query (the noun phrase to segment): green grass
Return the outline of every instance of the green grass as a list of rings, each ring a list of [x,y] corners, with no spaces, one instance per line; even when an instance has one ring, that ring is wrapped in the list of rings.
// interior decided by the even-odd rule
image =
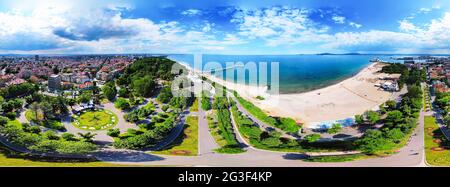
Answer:
[[[172,144],[160,151],[153,151],[150,153],[155,154],[171,155],[184,156],[196,156],[198,153],[198,117],[196,116],[188,116],[186,120],[186,123],[184,129],[184,133],[179,136]]]
[[[25,118],[26,116],[27,121],[32,122],[52,129],[61,130],[65,129],[63,124],[59,121],[61,120],[52,119],[48,119],[47,121],[44,121],[43,116],[44,115],[40,112],[38,112],[37,117],[36,119],[36,112],[35,112],[31,110],[27,110],[25,113]]]
[[[223,147],[213,150],[218,153],[227,154],[237,154],[247,152],[243,149],[238,147]]]
[[[267,115],[264,111],[259,108],[252,103],[239,96],[236,92],[234,92],[237,99],[240,104],[252,115],[265,123],[274,127],[280,128],[280,129],[290,133],[296,133],[300,130],[300,126],[296,124],[295,120],[294,120],[290,118],[283,118],[279,121],[276,119]]]
[[[232,146],[230,146],[230,142],[223,136],[223,133],[221,133],[222,129],[221,127],[220,129],[220,125],[217,118],[217,110],[212,110],[212,112],[207,118],[208,123],[211,135],[215,139],[216,143],[220,146],[220,148],[213,150],[218,153],[233,154],[242,153],[246,151],[241,148]]]
[[[27,120],[31,122],[31,121],[34,122],[39,122],[43,120],[43,114],[40,112],[38,112],[37,117],[36,119],[36,112],[29,110],[28,109],[25,113],[25,116]]]
[[[306,159],[304,159],[304,161],[311,162],[346,162],[358,160],[370,158],[368,157],[371,157],[364,154],[354,154],[352,155],[345,155],[327,156],[320,156],[310,157]]]
[[[216,110],[212,110],[212,113],[209,115],[208,115],[207,119],[211,135],[212,135],[218,145],[222,147],[227,145],[227,142],[219,133],[220,130],[217,123],[217,119]]]
[[[257,96],[256,99],[261,100],[265,100],[265,98],[261,96]]]
[[[197,112],[199,109],[199,104],[198,100],[200,99],[196,98],[195,99],[190,109],[191,112]]]
[[[450,147],[449,143],[440,130],[438,126],[434,117],[430,116],[425,116],[425,150],[426,160],[428,164],[435,166],[450,166]],[[443,150],[432,150],[437,148]]]
[[[126,166],[124,165],[114,164],[110,163],[92,160],[93,161],[85,160],[81,160],[83,161],[77,160],[63,160],[38,158],[32,157],[22,154],[16,153],[0,145],[0,167],[109,167]]]
[[[74,121],[72,124],[76,127],[80,129],[89,131],[104,130],[110,129],[114,127],[118,122],[118,117],[112,112],[108,110],[99,110],[97,111],[90,111],[82,113],[80,116],[74,116]]]

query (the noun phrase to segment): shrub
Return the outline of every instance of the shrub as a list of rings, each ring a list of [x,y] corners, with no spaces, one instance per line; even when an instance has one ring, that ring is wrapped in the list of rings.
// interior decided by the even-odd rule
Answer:
[[[47,130],[49,131],[45,131],[43,134],[43,135],[46,139],[53,140],[59,140],[60,137],[56,134],[57,133],[51,130]]]
[[[391,140],[384,137],[382,132],[378,130],[374,130],[370,129],[371,130],[367,130],[363,137],[355,142],[357,146],[358,146],[360,150],[368,154],[373,154],[377,153],[381,151],[391,150],[395,145],[395,143],[391,141]]]
[[[130,109],[130,105],[128,101],[126,99],[122,98],[118,98],[115,102],[114,104],[116,108],[118,108],[122,110],[126,110]]]
[[[310,135],[306,135],[303,140],[309,143],[311,143],[315,142],[321,138],[321,135],[319,134],[308,134]]]
[[[9,118],[1,116],[0,117],[0,126],[4,126],[8,123],[9,119]]]
[[[68,133],[63,133],[61,136],[64,140],[69,141],[76,141],[78,140],[74,134]]]
[[[342,125],[340,124],[333,124],[332,127],[327,130],[327,133],[331,134],[335,134],[339,133],[342,129]]]
[[[269,147],[277,147],[282,144],[282,143],[279,138],[275,137],[268,137],[270,138],[266,138],[261,141],[261,143]]]
[[[165,112],[169,109],[169,105],[164,105],[160,108]]]
[[[107,131],[107,135],[113,137],[119,137],[120,133],[120,129],[116,128],[112,129],[110,129]]]
[[[5,117],[9,118],[10,120],[14,120],[16,118],[17,114],[14,112],[9,112],[5,114]]]
[[[370,124],[375,124],[380,120],[380,116],[377,112],[373,111],[366,111],[365,114],[366,119],[367,119]]]

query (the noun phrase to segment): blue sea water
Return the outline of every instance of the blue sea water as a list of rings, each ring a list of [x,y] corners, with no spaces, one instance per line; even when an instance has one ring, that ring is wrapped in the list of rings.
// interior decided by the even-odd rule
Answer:
[[[370,60],[376,57],[380,59],[380,56],[364,55],[202,55],[203,66],[207,62],[217,62],[223,65],[224,68],[227,62],[241,62],[244,64],[251,62],[259,63],[264,62],[270,63],[273,62],[279,62],[279,89],[281,94],[294,93],[298,93],[310,91],[331,85],[353,76],[371,63]],[[194,55],[169,55],[168,58],[180,62],[185,63],[193,67],[194,61]],[[245,83],[249,84],[248,79]],[[269,75],[271,71],[269,67]],[[270,75],[267,79],[270,80]]]

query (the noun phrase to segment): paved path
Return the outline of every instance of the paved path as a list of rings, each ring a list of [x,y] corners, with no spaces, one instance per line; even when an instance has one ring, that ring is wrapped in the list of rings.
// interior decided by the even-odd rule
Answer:
[[[198,155],[214,154],[216,153],[212,150],[219,148],[220,147],[215,141],[210,132],[206,116],[206,112],[200,107],[199,106],[198,119],[199,123],[198,132],[198,140],[199,138],[198,145]]]
[[[235,102],[238,109],[240,111],[254,122],[261,128],[266,130],[268,128],[274,129],[281,134],[282,137],[294,139],[298,139],[299,137],[288,134],[284,131],[276,127],[269,125],[266,123],[258,119],[252,115],[241,105],[237,99],[232,93],[228,93],[228,96],[233,99],[234,103]]]
[[[426,166],[424,162],[424,126],[423,119],[424,115],[422,112],[418,121],[420,121],[409,142],[406,146],[400,149],[398,153],[392,156],[380,158],[375,158],[348,162],[336,163],[321,163],[305,162],[298,159],[307,158],[305,154],[276,152],[247,149],[247,152],[240,154],[207,154],[203,153],[198,156],[187,157],[179,156],[159,156],[147,154],[137,151],[112,151],[100,153],[96,156],[100,160],[121,164],[146,165],[160,165],[183,166],[212,166],[249,167],[253,166],[262,167],[276,166],[283,167],[311,167],[315,166],[344,167],[378,167],[383,166],[387,167],[412,166],[421,167]],[[204,142],[204,136],[202,136],[199,127],[199,142]]]

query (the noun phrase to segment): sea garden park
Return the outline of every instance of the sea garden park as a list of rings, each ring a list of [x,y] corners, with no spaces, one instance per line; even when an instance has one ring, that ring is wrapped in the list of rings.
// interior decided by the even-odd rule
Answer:
[[[176,62],[164,57],[100,56],[89,59],[63,59],[65,63],[49,63],[50,60],[37,60],[33,66],[40,66],[49,70],[51,74],[24,76],[19,84],[4,85],[1,90],[0,131],[3,152],[16,153],[22,158],[33,157],[53,157],[62,162],[75,162],[69,158],[87,158],[91,161],[102,157],[105,152],[131,150],[150,155],[163,155],[201,157],[205,151],[217,154],[263,154],[267,151],[287,155],[296,154],[301,155],[300,160],[311,162],[339,162],[383,156],[394,154],[407,143],[409,138],[413,135],[424,104],[423,93],[426,76],[425,71],[399,64],[385,64],[381,70],[382,73],[401,75],[396,81],[399,86],[399,99],[386,101],[376,110],[369,110],[353,117],[352,125],[336,122],[323,129],[305,129],[302,123],[288,117],[277,117],[271,116],[235,91],[213,81],[209,75],[183,68],[175,72],[171,69]],[[7,74],[18,76],[23,72],[14,63],[4,62],[2,66]],[[188,89],[195,83],[201,82],[206,89],[195,95]],[[173,95],[173,88],[182,93],[183,97]],[[263,95],[256,98],[264,101]],[[207,147],[201,151],[198,147]],[[179,79],[190,80],[178,82]]]

